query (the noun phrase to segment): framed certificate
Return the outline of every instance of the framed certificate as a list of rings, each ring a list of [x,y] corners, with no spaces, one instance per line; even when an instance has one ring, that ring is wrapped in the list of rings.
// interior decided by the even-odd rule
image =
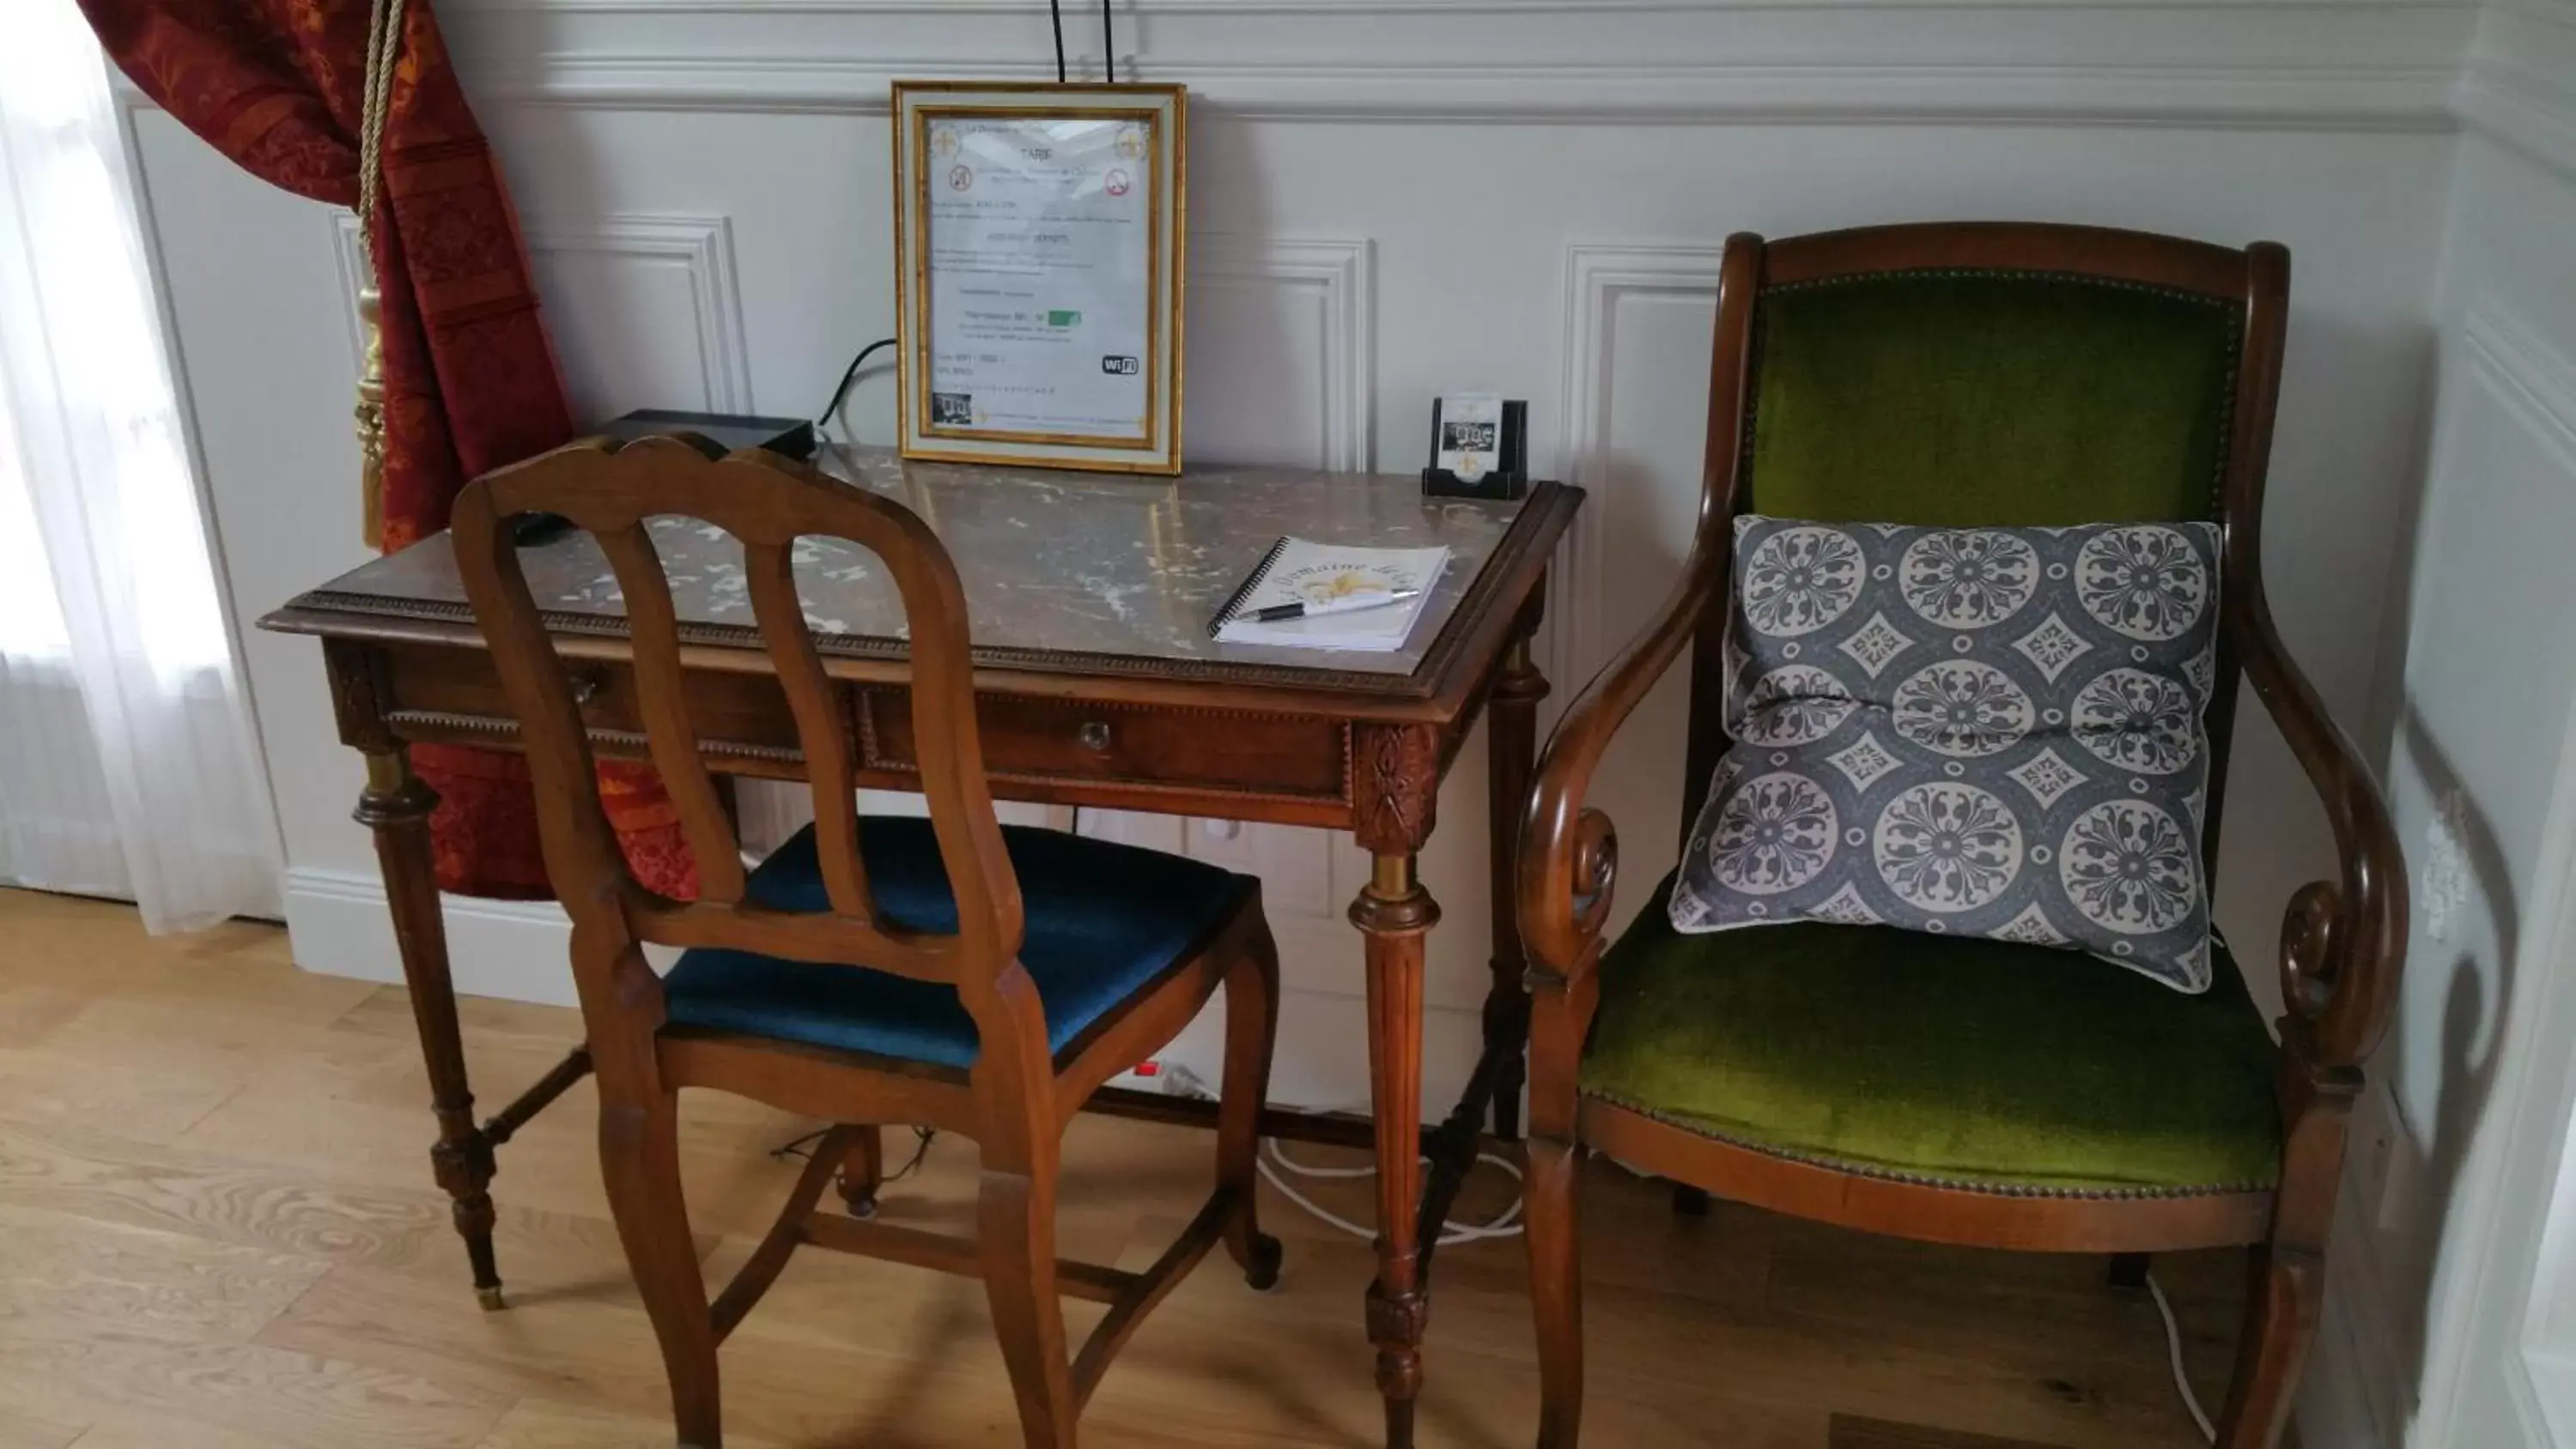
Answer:
[[[901,450],[905,457],[1165,474],[1181,471],[1182,291],[1185,244],[1185,90],[1179,86],[905,82],[893,86]]]

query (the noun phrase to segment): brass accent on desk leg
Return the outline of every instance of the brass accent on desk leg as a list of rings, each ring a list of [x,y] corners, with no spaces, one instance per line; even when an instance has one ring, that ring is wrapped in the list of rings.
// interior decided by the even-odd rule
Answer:
[[[385,456],[384,360],[380,322],[380,291],[371,281],[359,289],[356,302],[363,340],[363,359],[353,411],[356,434],[361,450],[362,531],[364,544],[371,550],[383,548],[383,479]]]
[[[496,1213],[487,1190],[495,1169],[492,1142],[474,1121],[432,853],[429,820],[439,797],[412,773],[404,749],[397,747],[367,754],[368,782],[353,817],[372,831],[429,1082],[440,1136],[430,1152],[436,1181],[451,1196],[453,1223],[466,1245],[478,1299],[486,1310],[504,1306],[492,1241]]]
[[[1371,880],[1350,909],[1350,918],[1365,935],[1373,1112],[1377,1123],[1378,1275],[1365,1300],[1369,1335],[1377,1350],[1377,1382],[1386,1405],[1387,1449],[1411,1449],[1415,1402],[1421,1382],[1421,1345],[1428,1316],[1416,1214],[1421,1200],[1421,1175],[1418,1161],[1424,1014],[1423,977],[1425,935],[1439,917],[1438,907],[1416,878],[1413,853],[1406,850],[1375,853]]]
[[[1534,603],[1507,653],[1487,703],[1491,922],[1491,983],[1483,1011],[1484,1054],[1497,1060],[1491,1084],[1491,1120],[1498,1139],[1518,1140],[1531,1007],[1524,979],[1528,964],[1518,929],[1515,893],[1517,845],[1534,769],[1536,709],[1550,687],[1530,658],[1530,640],[1539,620]]]

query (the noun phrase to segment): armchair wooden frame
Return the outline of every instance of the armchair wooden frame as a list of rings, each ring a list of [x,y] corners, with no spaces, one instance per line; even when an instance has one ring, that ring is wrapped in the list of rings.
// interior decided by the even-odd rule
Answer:
[[[600,1150],[612,1211],[663,1353],[682,1445],[721,1446],[716,1348],[774,1281],[797,1246],[809,1243],[983,1278],[1031,1449],[1071,1449],[1077,1413],[1141,1318],[1220,1240],[1258,1288],[1275,1280],[1281,1249],[1255,1222],[1256,1127],[1273,1049],[1279,986],[1276,951],[1255,891],[1151,983],[1055,1051],[1037,992],[1020,960],[1024,906],[990,796],[977,728],[963,591],[947,552],[920,519],[897,503],[756,450],[718,460],[694,441],[655,439],[629,446],[581,442],[475,481],[452,513],[459,570],[524,733],[547,868],[573,921],[572,965],[601,1093]],[[748,900],[738,837],[701,753],[683,680],[672,598],[645,521],[672,513],[721,526],[744,546],[750,602],[794,718],[811,784],[827,913],[783,913]],[[829,688],[792,579],[792,544],[805,535],[839,536],[875,552],[899,587],[911,633],[912,722],[935,838],[959,911],[953,935],[914,933],[876,915],[858,842],[855,736]],[[1171,1248],[1143,1273],[1058,1261],[1052,1250],[1060,1138],[1071,1117],[1108,1078],[1168,1043],[1222,986],[1229,1005],[1216,1189]],[[680,904],[634,882],[600,805],[590,744],[573,687],[531,596],[510,533],[519,514],[558,513],[597,537],[625,596],[646,738],[700,868],[701,898]],[[742,949],[814,964],[853,964],[954,987],[976,1030],[980,1051],[967,1071],[672,1025],[643,944]],[[767,1236],[712,1303],[706,1296],[679,1183],[675,1095],[682,1086],[723,1089],[833,1123]],[[881,1162],[876,1123],[920,1123],[974,1138],[983,1154],[978,1238],[959,1240],[869,1220]],[[1090,1339],[1069,1357],[1060,1293],[1110,1305]],[[814,1210],[836,1170],[854,1216]]]
[[[2375,780],[2278,639],[2260,569],[2263,490],[2282,362],[2289,275],[2287,250],[2265,242],[2241,251],[2145,234],[2066,226],[1970,223],[1867,228],[1768,243],[1748,233],[1729,238],[1722,261],[1701,509],[1683,577],[1652,622],[1601,671],[1561,720],[1540,762],[1519,849],[1517,906],[1534,988],[1527,1218],[1543,1382],[1542,1449],[1571,1449],[1578,1437],[1583,1359],[1574,1206],[1576,1164],[1587,1147],[1733,1200],[1841,1226],[1935,1242],[2029,1250],[2126,1254],[2251,1244],[2250,1303],[2217,1441],[2227,1449],[2268,1449],[2278,1441],[2320,1309],[2324,1251],[2340,1176],[2349,1111],[2395,999],[2407,924],[2402,860]],[[2274,1190],[2202,1196],[2122,1196],[1949,1186],[1860,1175],[1724,1143],[1578,1093],[1578,1068],[1599,994],[1596,976],[1617,873],[1613,825],[1584,798],[1613,733],[1687,648],[1693,657],[1684,829],[1724,747],[1719,653],[1731,567],[1732,519],[1747,507],[1744,435],[1751,402],[1757,300],[1767,286],[1859,274],[1957,268],[2084,275],[2200,294],[2242,307],[2242,339],[2219,508],[2224,533],[2222,642],[2213,718],[2223,730],[2240,672],[2273,717],[2320,797],[2337,842],[2338,875],[2296,891],[2283,922],[2279,967],[2285,1003],[2275,1083],[2285,1146]],[[2205,852],[2214,855],[2226,755],[2218,738]]]

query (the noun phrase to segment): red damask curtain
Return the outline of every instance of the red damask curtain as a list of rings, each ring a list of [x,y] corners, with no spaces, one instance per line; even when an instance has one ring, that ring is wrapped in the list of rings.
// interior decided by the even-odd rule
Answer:
[[[384,129],[384,208],[373,230],[373,262],[380,286],[386,410],[381,546],[390,553],[446,526],[451,501],[468,478],[564,442],[573,422],[535,298],[520,234],[495,161],[460,89],[428,0],[407,0],[400,64]],[[346,206],[357,202],[359,134],[370,10],[367,0],[79,0],[107,51],[129,77],[175,118],[253,175],[304,197]],[[520,756],[424,745],[413,750],[414,767],[443,797],[432,824],[441,887],[473,894],[525,898],[550,895],[537,840],[528,774]],[[695,873],[672,804],[649,769],[603,766],[603,796],[640,881],[668,895],[695,896]]]

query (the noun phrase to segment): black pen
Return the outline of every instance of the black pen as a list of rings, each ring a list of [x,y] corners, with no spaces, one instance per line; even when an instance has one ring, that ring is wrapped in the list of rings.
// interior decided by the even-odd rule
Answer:
[[[1420,596],[1421,589],[1411,589],[1380,593],[1353,594],[1339,599],[1316,603],[1295,602],[1257,609],[1250,616],[1256,622],[1277,622],[1368,610],[1411,600]]]

